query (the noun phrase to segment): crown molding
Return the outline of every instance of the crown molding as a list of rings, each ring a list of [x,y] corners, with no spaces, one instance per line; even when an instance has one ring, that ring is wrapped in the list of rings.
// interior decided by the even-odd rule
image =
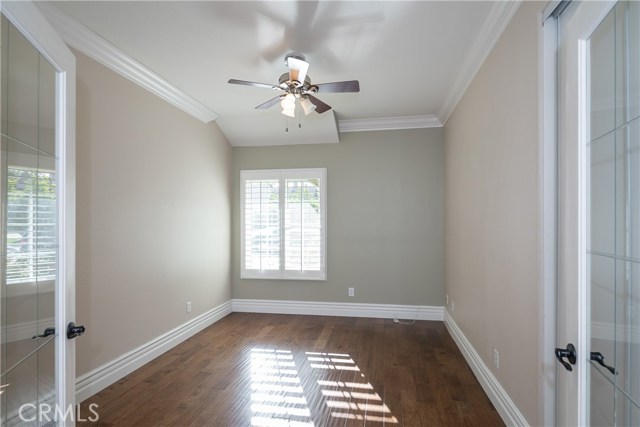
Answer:
[[[42,1],[38,6],[45,17],[67,44],[112,70],[156,95],[178,108],[205,123],[209,123],[219,117],[216,113],[152,71],[89,29],[55,7]]]
[[[440,120],[434,115],[423,115],[419,116],[392,117],[382,118],[361,119],[341,120],[338,121],[339,129],[339,133],[351,132],[370,131],[393,130],[410,129],[427,128],[442,127]]]
[[[455,79],[449,94],[437,114],[444,126],[453,112],[483,63],[495,45],[518,8],[521,4],[521,0],[515,0],[513,1],[497,1],[492,3],[492,7],[479,32],[460,70]]]

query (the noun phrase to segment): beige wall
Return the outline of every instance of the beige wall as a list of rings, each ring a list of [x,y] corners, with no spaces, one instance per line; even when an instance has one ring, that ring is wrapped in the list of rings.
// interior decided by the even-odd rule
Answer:
[[[77,322],[86,325],[87,333],[77,340],[77,374],[84,374],[230,299],[230,229],[231,148],[215,123],[204,124],[76,51],[77,64]],[[193,301],[193,312],[186,314],[186,301]]]
[[[421,305],[442,306],[444,302],[443,206],[444,151],[441,128],[400,131],[345,133],[338,144],[285,146],[233,149],[232,268],[233,297],[237,298]],[[328,278],[327,282],[240,279],[240,227],[239,174],[244,169],[301,168],[306,167],[326,167],[328,184],[327,263]],[[348,287],[355,287],[355,297],[347,297]]]
[[[446,183],[445,188],[446,290],[450,299],[448,311],[531,425],[538,425],[538,330],[540,322],[538,304],[538,171],[537,167],[538,133],[538,47],[537,42],[538,14],[544,6],[544,2],[526,2],[521,6],[468,89],[445,128]],[[493,348],[500,352],[500,370],[493,367]],[[450,301],[455,302],[455,312]]]

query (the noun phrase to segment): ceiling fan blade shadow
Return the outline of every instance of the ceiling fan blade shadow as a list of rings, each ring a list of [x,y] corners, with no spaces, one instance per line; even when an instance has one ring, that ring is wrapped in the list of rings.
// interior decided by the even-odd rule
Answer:
[[[360,92],[359,80],[352,80],[350,81],[346,81],[327,83],[323,83],[315,85],[318,88],[317,93],[329,93],[352,92]]]
[[[269,47],[262,50],[260,54],[261,57],[268,62],[273,62],[276,60],[282,60],[282,58],[289,50],[288,46],[285,40],[276,43]]]
[[[283,89],[278,86],[270,84],[261,83],[241,80],[234,79],[230,79],[227,83],[234,84],[243,85],[262,88],[272,89],[282,91]]]
[[[315,97],[311,95],[308,95],[309,100],[313,103],[316,107],[315,111],[321,114],[331,109],[332,107]]]
[[[267,109],[280,102],[282,96],[277,96],[255,107],[255,109]]]

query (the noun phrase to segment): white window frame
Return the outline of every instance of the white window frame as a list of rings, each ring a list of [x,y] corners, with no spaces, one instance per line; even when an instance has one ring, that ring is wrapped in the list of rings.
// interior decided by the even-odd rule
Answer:
[[[240,241],[241,279],[303,280],[325,281],[327,276],[327,253],[326,249],[327,223],[327,187],[326,168],[305,168],[303,169],[279,169],[257,170],[241,170],[240,175],[240,220],[241,228]],[[320,251],[322,259],[320,271],[285,270],[285,260],[286,254],[284,233],[285,229],[285,202],[284,198],[285,192],[285,179],[302,179],[311,178],[319,179],[320,199],[319,209],[321,218],[321,246]],[[280,234],[280,260],[279,270],[267,270],[245,269],[245,181],[257,179],[278,179],[280,183],[279,188]]]

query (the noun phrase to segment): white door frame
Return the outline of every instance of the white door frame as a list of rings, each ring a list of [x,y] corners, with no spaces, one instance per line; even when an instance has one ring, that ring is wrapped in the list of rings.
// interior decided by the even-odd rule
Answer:
[[[538,414],[541,425],[551,426],[556,424],[556,374],[557,362],[554,355],[556,344],[556,301],[558,245],[557,190],[557,120],[558,116],[557,105],[557,46],[558,42],[557,19],[553,14],[560,2],[556,1],[550,3],[540,15],[538,36],[539,80],[539,133],[538,156],[539,210],[538,216],[539,232],[539,355],[540,364],[539,371],[538,393],[539,399]]]
[[[75,166],[76,64],[74,56],[53,28],[44,18],[36,6],[31,1],[0,1],[0,9],[7,18],[52,65],[56,71],[56,149],[57,165],[56,169],[58,210],[58,265],[56,283],[56,372],[56,392],[57,402],[65,417],[59,417],[58,426],[73,426],[75,422],[75,341],[66,339],[66,329],[69,322],[74,321],[75,313]],[[73,412],[68,414],[69,407]]]

